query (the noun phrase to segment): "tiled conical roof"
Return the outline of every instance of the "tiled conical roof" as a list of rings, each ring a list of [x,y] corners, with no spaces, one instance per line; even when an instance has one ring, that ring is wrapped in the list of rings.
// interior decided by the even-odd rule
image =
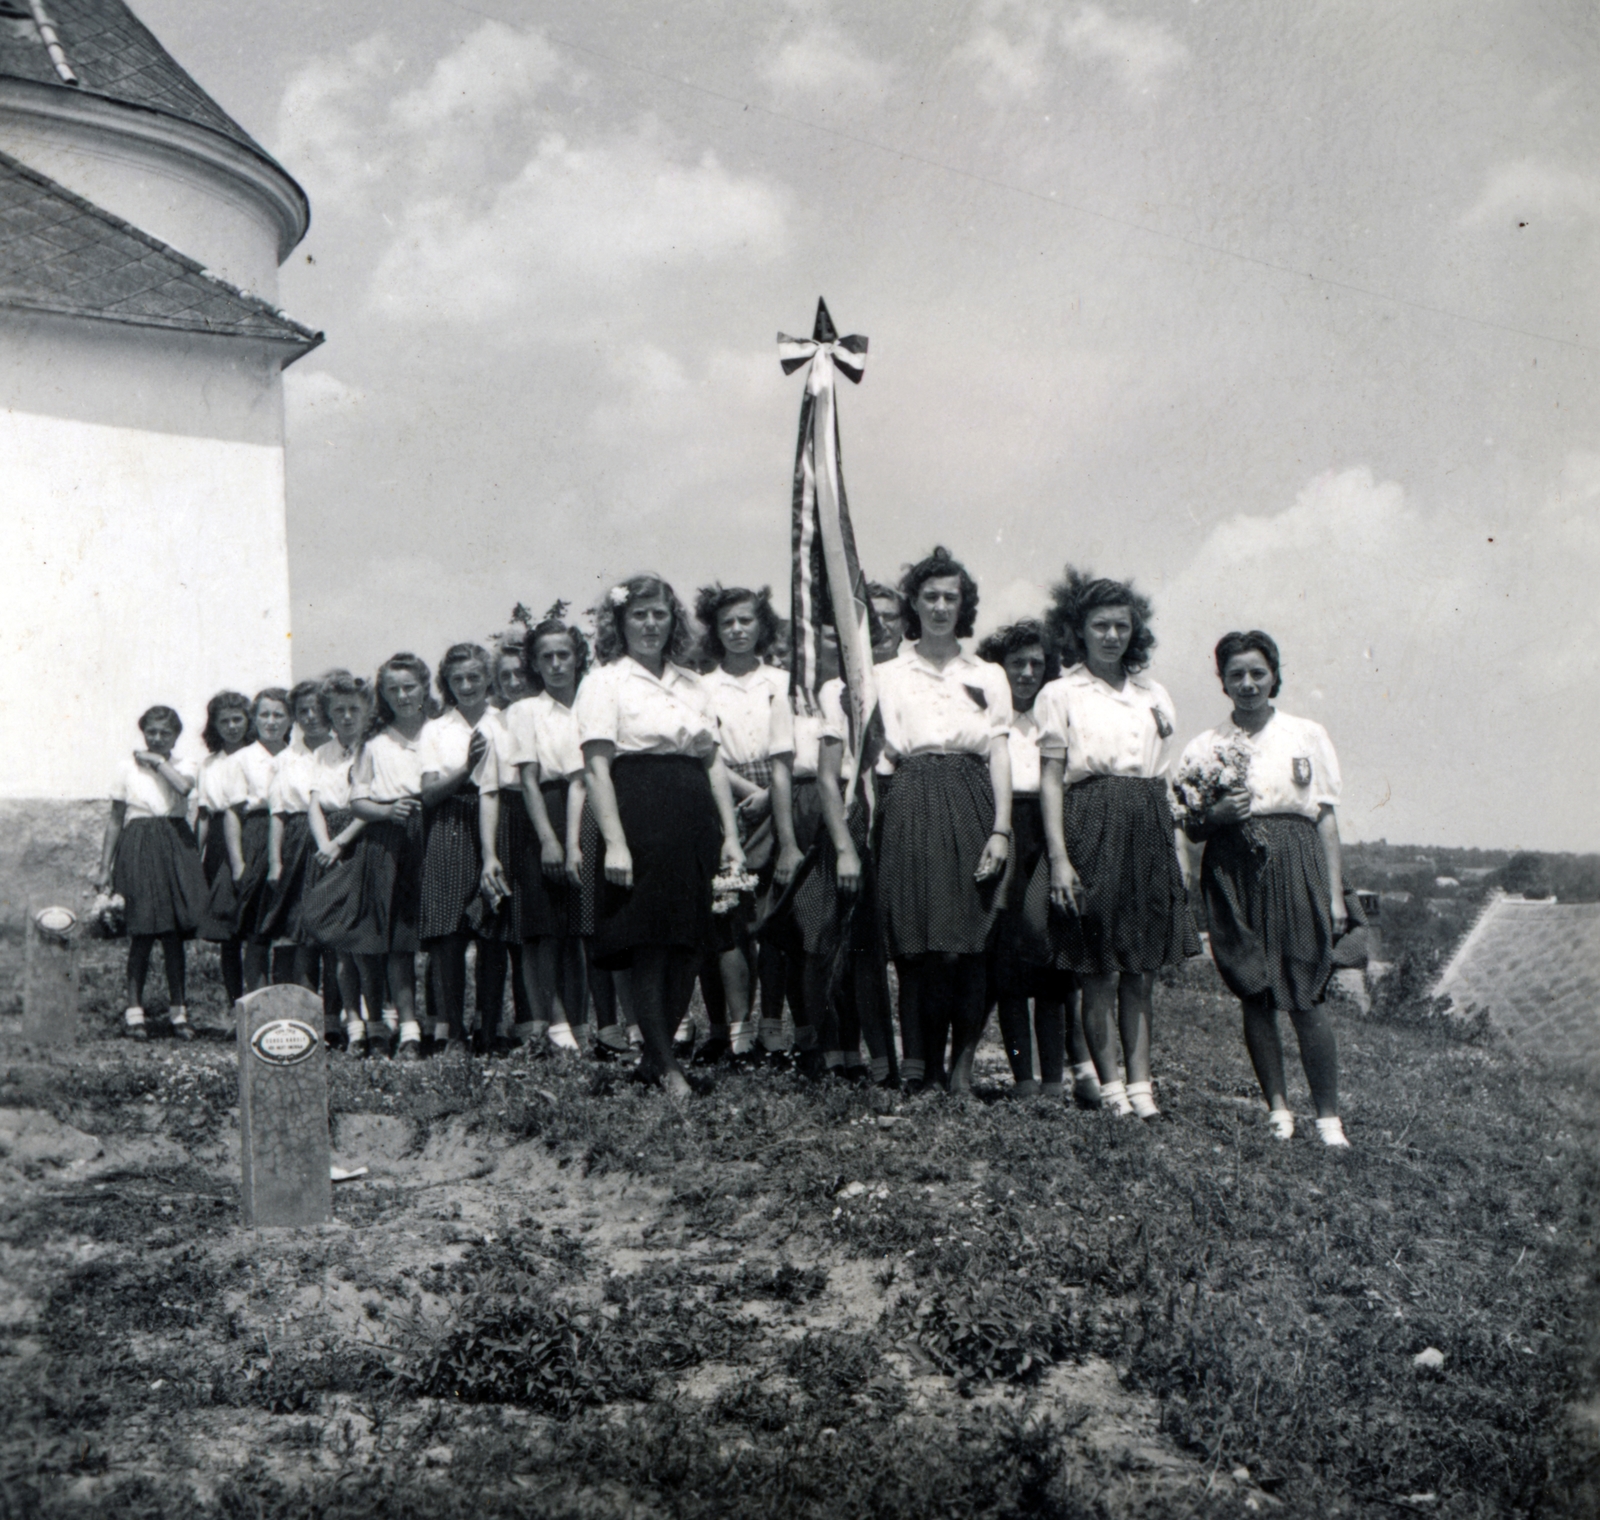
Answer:
[[[271,162],[270,155],[191,78],[121,0],[43,0],[44,11],[59,41],[62,57],[77,81],[76,87],[65,81],[34,21],[29,0],[0,0],[0,74],[95,95],[160,113],[217,132]]]
[[[298,349],[297,357],[320,344],[323,337],[255,297],[212,276],[199,263],[0,152],[0,307],[285,344]]]

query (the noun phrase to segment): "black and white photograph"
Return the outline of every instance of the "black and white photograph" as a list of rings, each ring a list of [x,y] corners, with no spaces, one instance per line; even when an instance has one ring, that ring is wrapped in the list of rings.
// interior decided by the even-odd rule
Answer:
[[[1393,1520],[1583,1520],[1600,1512],[1600,204],[1600,12],[1579,0],[950,0],[682,0],[0,0],[0,1520]]]

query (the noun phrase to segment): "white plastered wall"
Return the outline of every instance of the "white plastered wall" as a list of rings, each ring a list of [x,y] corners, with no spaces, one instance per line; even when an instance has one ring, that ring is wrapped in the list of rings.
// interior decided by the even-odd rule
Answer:
[[[198,756],[206,699],[222,686],[252,691],[290,681],[290,610],[279,376],[262,354],[242,358],[211,339],[185,344],[129,330],[82,334],[51,323],[55,335],[0,332],[13,364],[0,366],[0,728],[0,799],[103,798],[117,763],[139,745],[137,714],[158,701],[177,707],[186,725],[179,752]],[[50,415],[42,404],[53,397],[80,415]]]

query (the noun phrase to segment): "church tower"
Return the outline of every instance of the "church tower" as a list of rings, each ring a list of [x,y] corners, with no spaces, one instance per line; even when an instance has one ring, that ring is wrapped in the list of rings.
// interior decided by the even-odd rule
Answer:
[[[157,701],[177,707],[185,723],[182,752],[197,753],[207,697],[218,688],[289,684],[291,664],[281,371],[323,340],[277,309],[277,268],[306,234],[310,205],[296,181],[189,77],[121,0],[0,0],[0,575],[0,732],[0,919],[12,919],[45,882],[61,893],[92,869],[106,786],[118,760],[139,744],[136,716]]]

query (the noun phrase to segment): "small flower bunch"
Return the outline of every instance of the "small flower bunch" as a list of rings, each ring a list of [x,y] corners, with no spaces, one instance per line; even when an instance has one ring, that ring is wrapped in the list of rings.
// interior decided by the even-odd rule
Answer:
[[[1180,827],[1202,827],[1206,822],[1210,809],[1230,793],[1247,786],[1251,757],[1247,749],[1235,739],[1217,746],[1205,759],[1192,761],[1179,770],[1172,783],[1175,819]]]
[[[719,916],[728,914],[738,907],[742,894],[748,893],[753,895],[759,885],[757,877],[746,869],[732,868],[721,872],[712,882],[713,896],[712,912]]]
[[[622,608],[627,605],[630,593],[626,584],[618,584],[612,588],[608,594],[608,599],[611,605],[616,608]]]
[[[94,931],[99,937],[113,938],[120,936],[125,931],[125,900],[121,894],[101,892],[94,897],[88,916]]]

